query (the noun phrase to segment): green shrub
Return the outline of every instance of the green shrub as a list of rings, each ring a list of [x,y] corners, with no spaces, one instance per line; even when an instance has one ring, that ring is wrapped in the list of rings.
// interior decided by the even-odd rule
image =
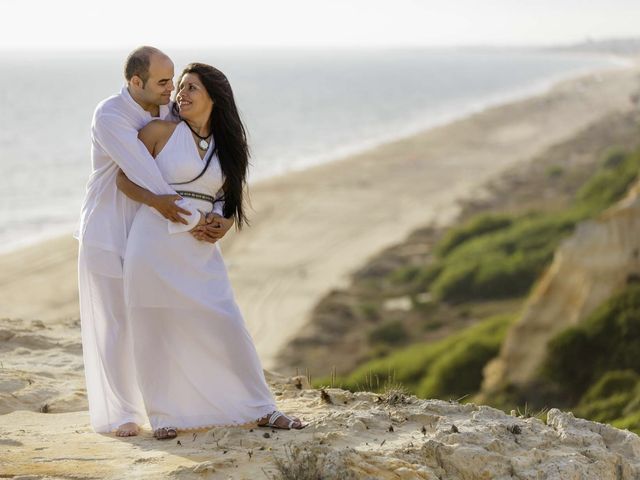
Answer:
[[[541,375],[555,383],[571,398],[578,399],[599,377],[612,370],[631,370],[640,374],[640,285],[630,285],[622,292],[614,296],[599,307],[581,324],[563,331],[550,341],[547,348],[547,356],[541,369]]]
[[[607,398],[598,400],[580,405],[573,410],[576,416],[599,422],[608,423],[622,417],[625,408],[632,398],[633,392],[628,392],[624,393],[618,393]]]
[[[422,325],[422,330],[427,332],[437,330],[444,326],[446,323],[446,321],[438,318],[439,317],[431,317],[427,319],[426,319]]]
[[[414,282],[420,274],[422,269],[417,266],[413,266],[403,266],[398,268],[392,272],[389,276],[390,281],[395,284],[405,284]]]
[[[578,416],[601,422],[610,422],[623,417],[640,391],[640,375],[632,370],[616,371],[606,372],[596,383],[591,386],[583,396],[578,406],[574,409],[574,413]]]
[[[369,339],[370,343],[380,343],[392,345],[400,344],[406,341],[408,337],[407,331],[401,321],[397,320],[392,321],[388,321],[376,327],[369,332]]]
[[[546,170],[546,174],[548,178],[553,178],[561,176],[564,172],[564,168],[562,166],[556,165],[552,165],[554,166],[549,166]]]
[[[615,151],[606,158],[601,168],[581,187],[572,206],[561,212],[531,213],[518,217],[506,215],[481,215],[457,229],[453,229],[435,248],[440,258],[436,264],[429,267],[428,285],[436,299],[452,301],[511,297],[526,294],[532,285],[550,261],[561,240],[571,233],[578,222],[594,216],[624,196],[631,183],[636,179],[640,165],[640,150],[631,156]]]
[[[416,277],[416,284],[419,289],[423,291],[427,289],[434,279],[439,276],[443,268],[441,262],[436,262],[420,270]]]
[[[470,389],[476,389],[481,379],[479,372],[486,361],[496,354],[510,323],[515,315],[511,314],[507,315],[503,314],[485,320],[436,342],[414,344],[383,358],[366,362],[345,378],[341,378],[339,382],[343,387],[353,391],[360,390],[373,384],[381,383],[389,376],[413,393],[424,392],[438,392],[445,396],[449,394],[455,395],[459,392],[470,393]],[[467,378],[458,369],[468,367],[476,373]],[[431,386],[426,380],[435,370],[437,378]],[[372,382],[370,378],[379,379],[379,382]],[[491,355],[487,354],[488,349],[493,351]]]
[[[494,335],[490,338],[470,339],[466,342],[461,342],[445,355],[437,359],[431,367],[429,373],[418,386],[417,395],[424,398],[459,398],[479,391],[482,379],[482,370],[487,363],[498,354],[502,340],[501,335]]]
[[[510,226],[514,220],[511,215],[501,214],[484,213],[478,215],[459,227],[448,230],[444,237],[436,246],[435,251],[438,256],[443,257],[448,254],[458,246],[467,241]]]
[[[426,366],[438,356],[443,354],[451,346],[447,343],[443,344],[437,342],[431,345],[422,343],[408,346],[386,357],[367,362],[360,366],[345,378],[340,379],[344,388],[354,391],[362,390],[367,377],[377,377],[383,380],[393,371],[396,380],[413,392],[424,374]]]
[[[640,435],[640,411],[637,411],[631,414],[626,415],[611,422],[614,427],[622,429],[627,429],[639,435]]]
[[[605,153],[604,158],[602,165],[605,168],[616,168],[626,161],[629,155],[627,151],[618,147],[611,148]]]
[[[449,301],[511,297],[526,293],[553,256],[554,251],[561,240],[573,229],[577,219],[574,212],[558,214],[550,214],[529,216],[515,222],[509,227],[464,243],[444,259],[442,271],[431,285],[431,290],[436,298]]]
[[[580,403],[588,403],[608,398],[616,394],[633,392],[640,380],[640,375],[632,370],[614,370],[606,373],[594,384],[591,386],[583,396]]]
[[[358,306],[358,311],[365,319],[370,320],[377,320],[380,316],[380,311],[379,313],[380,308],[377,304],[368,302],[367,303],[363,303]]]
[[[391,284],[398,285],[409,286],[410,291],[415,293],[424,292],[429,286],[432,280],[440,274],[442,267],[439,261],[426,266],[410,266],[400,267],[389,274],[387,278]]]
[[[635,389],[635,393],[633,397],[625,408],[624,415],[630,414],[634,412],[640,412],[640,380],[636,385]]]
[[[459,262],[452,261],[444,268],[442,272],[431,285],[430,291],[437,300],[473,299],[477,296],[472,293],[475,289],[475,280],[476,274],[480,267],[481,259],[478,258],[468,262],[459,261]]]
[[[607,156],[603,164],[602,168],[585,183],[578,192],[576,196],[578,204],[586,205],[592,210],[592,214],[595,214],[611,205],[624,196],[630,186],[637,177],[640,166],[640,151],[633,154],[628,154],[618,151],[614,151]]]

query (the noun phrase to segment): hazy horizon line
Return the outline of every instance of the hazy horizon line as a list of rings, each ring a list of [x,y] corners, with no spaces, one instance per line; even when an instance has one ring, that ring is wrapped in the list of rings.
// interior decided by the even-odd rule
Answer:
[[[623,36],[619,37],[606,37],[596,38],[588,37],[570,42],[510,43],[479,43],[475,44],[463,43],[437,44],[331,44],[309,43],[287,44],[276,43],[246,44],[231,44],[196,46],[177,45],[173,46],[167,45],[162,48],[170,48],[174,50],[193,49],[204,50],[219,49],[256,50],[254,49],[283,50],[314,49],[337,50],[379,50],[383,49],[396,50],[400,49],[407,50],[426,50],[459,49],[469,50],[476,49],[548,49],[567,48],[614,43],[631,43],[640,46],[640,36]],[[138,45],[126,45],[107,46],[103,45],[90,46],[74,45],[51,46],[45,45],[23,45],[16,46],[0,45],[0,51],[8,52],[30,51],[101,52],[118,51],[133,48]]]

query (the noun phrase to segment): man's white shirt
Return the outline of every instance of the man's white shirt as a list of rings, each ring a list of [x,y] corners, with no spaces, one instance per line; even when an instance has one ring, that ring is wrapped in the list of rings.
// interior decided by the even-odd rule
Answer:
[[[175,194],[175,190],[164,180],[154,159],[137,136],[139,130],[155,118],[134,101],[125,85],[119,94],[110,97],[100,103],[95,110],[91,129],[92,149],[91,147],[92,169],[81,211],[79,227],[74,236],[87,248],[109,252],[123,258],[128,234],[134,217],[140,205],[119,191],[116,184],[118,169],[122,169],[131,181],[155,194]],[[167,220],[169,233],[178,233],[190,230],[199,222],[200,214],[185,197],[176,203],[192,213],[188,216],[182,214],[189,224],[175,223]],[[158,119],[167,119],[172,114],[168,105],[161,105]],[[114,272],[111,268],[107,268],[113,276],[121,276],[121,267]]]

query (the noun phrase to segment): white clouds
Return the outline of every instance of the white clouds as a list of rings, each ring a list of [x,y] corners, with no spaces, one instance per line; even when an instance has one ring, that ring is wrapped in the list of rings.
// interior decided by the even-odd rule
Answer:
[[[594,37],[640,35],[640,0],[541,0],[526,3],[513,0],[453,0],[449,1],[381,0],[327,0],[310,2],[302,0],[239,0],[231,1],[189,0],[181,4],[174,0],[137,1],[125,0],[95,1],[69,0],[34,0],[28,1],[0,0],[0,17],[4,21],[0,33],[0,48],[126,48],[147,42],[165,48],[205,48],[215,46],[343,46],[451,45],[470,44],[548,44],[581,40],[588,36]]]

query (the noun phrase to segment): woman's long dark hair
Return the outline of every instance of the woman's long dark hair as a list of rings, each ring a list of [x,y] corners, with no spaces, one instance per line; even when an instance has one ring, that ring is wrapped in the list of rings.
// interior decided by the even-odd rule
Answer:
[[[191,73],[197,75],[214,103],[210,118],[210,122],[215,146],[211,155],[217,153],[225,180],[223,187],[224,193],[224,204],[223,215],[227,218],[233,217],[238,229],[249,223],[244,211],[243,197],[246,189],[246,180],[250,154],[247,141],[246,131],[238,112],[231,87],[225,75],[214,67],[200,63],[190,63],[183,70],[178,81],[178,86],[186,74]],[[177,102],[174,107],[174,113],[179,114]]]

